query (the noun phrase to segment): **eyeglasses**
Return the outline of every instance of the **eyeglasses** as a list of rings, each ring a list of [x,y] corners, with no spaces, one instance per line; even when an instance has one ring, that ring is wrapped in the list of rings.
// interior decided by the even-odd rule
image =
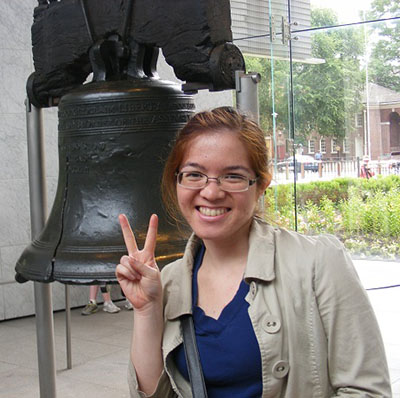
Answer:
[[[176,172],[178,186],[179,185],[188,189],[196,190],[200,190],[206,187],[206,186],[210,180],[215,180],[219,187],[223,190],[227,192],[242,192],[246,191],[257,181],[258,177],[254,179],[250,179],[242,175],[236,174],[227,174],[222,176],[216,177],[209,177],[201,172],[195,171],[189,171],[185,172]]]

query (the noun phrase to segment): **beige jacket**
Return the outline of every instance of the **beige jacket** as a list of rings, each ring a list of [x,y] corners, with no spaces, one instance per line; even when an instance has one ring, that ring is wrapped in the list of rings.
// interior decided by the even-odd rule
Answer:
[[[366,293],[360,282],[350,259],[342,245],[335,237],[326,235],[309,237],[269,225],[256,218],[251,228],[248,261],[244,277],[250,288],[246,299],[249,303],[249,315],[261,350],[263,391],[262,398],[319,398],[342,397],[384,398],[392,396],[384,349],[377,322]],[[157,398],[179,397],[187,398],[192,397],[190,386],[177,370],[169,355],[182,341],[179,316],[191,312],[191,283],[193,259],[200,242],[196,236],[192,236],[187,245],[183,259],[171,263],[162,270],[165,308],[165,327],[163,341],[164,372],[152,397]],[[130,363],[128,379],[132,398],[147,397],[138,391],[134,369]]]

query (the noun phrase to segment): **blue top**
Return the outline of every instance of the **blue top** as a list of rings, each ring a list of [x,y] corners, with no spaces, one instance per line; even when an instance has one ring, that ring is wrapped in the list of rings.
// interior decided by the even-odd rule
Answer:
[[[193,297],[193,318],[198,348],[209,398],[257,398],[262,396],[262,372],[260,351],[248,313],[248,304],[245,299],[249,288],[243,279],[236,294],[230,303],[225,307],[217,320],[206,315],[202,309],[196,305],[198,296],[197,275],[203,259],[205,249],[203,245],[196,255],[194,266],[192,287]],[[174,350],[173,355],[176,365],[183,376],[189,380],[183,345],[182,343]]]

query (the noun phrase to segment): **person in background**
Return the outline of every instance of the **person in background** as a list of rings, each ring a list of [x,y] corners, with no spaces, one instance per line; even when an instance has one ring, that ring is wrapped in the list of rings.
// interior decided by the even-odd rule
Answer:
[[[320,151],[319,151],[315,153],[315,160],[322,160],[322,155]]]
[[[113,303],[111,299],[110,293],[111,287],[110,285],[101,286],[97,285],[91,285],[89,293],[89,302],[81,312],[82,315],[90,315],[97,312],[99,308],[96,300],[99,288],[100,287],[104,301],[103,306],[103,311],[110,313],[118,313],[121,309]],[[125,305],[130,304],[128,300]]]
[[[127,218],[121,214],[119,218],[127,249],[116,268],[116,275],[121,287],[133,306],[133,329],[128,378],[131,398],[188,398],[192,396],[183,344],[181,318],[192,313],[195,329],[195,335],[209,398],[237,397],[293,398],[330,397],[391,398],[391,389],[384,349],[377,322],[366,293],[342,244],[334,236],[326,235],[311,237],[268,224],[257,209],[260,198],[271,181],[264,135],[258,125],[232,108],[224,107],[194,115],[179,133],[165,166],[162,182],[163,199],[170,213],[180,222],[187,222],[193,230],[182,259],[165,266],[160,273],[155,260],[158,217],[151,215],[144,247],[139,250]]]
[[[363,163],[360,170],[360,177],[363,178],[369,179],[375,175],[373,171],[371,169],[369,165],[369,155],[368,157],[367,155],[363,157]]]

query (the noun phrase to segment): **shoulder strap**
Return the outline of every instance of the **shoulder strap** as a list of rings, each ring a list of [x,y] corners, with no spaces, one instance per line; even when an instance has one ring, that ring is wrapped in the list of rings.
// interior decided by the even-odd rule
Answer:
[[[207,398],[207,393],[202,370],[198,351],[196,341],[194,326],[192,316],[189,314],[181,317],[182,330],[183,334],[183,341],[185,354],[191,386],[192,390],[193,398]]]

